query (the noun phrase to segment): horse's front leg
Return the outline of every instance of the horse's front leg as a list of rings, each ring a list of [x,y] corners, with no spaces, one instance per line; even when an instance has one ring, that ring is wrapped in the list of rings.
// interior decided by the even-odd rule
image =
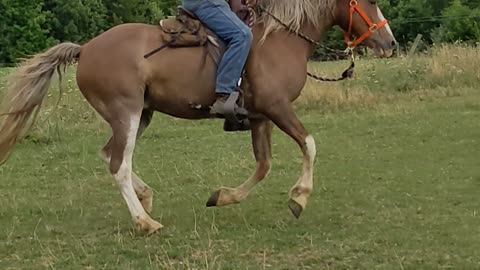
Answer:
[[[238,187],[233,189],[229,188],[222,188],[212,194],[207,203],[207,207],[218,206],[225,206],[239,203],[247,198],[249,194],[257,184],[263,180],[269,173],[271,168],[271,161],[272,157],[271,150],[271,137],[273,125],[269,120],[259,120],[252,123],[252,141],[254,153],[256,160],[256,171],[248,180]]]
[[[300,147],[303,153],[303,171],[301,176],[297,182],[290,191],[290,199],[288,204],[290,209],[296,218],[299,218],[302,212],[306,207],[308,199],[313,190],[313,178],[314,162],[316,154],[316,149],[315,142],[312,136],[310,136],[297,117],[292,107],[291,103],[278,101],[271,106],[267,106],[265,113],[280,129],[286,133],[296,141]]]

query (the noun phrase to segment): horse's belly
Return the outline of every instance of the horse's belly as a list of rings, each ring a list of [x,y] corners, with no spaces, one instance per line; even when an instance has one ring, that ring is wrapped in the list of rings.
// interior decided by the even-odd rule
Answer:
[[[146,95],[145,105],[146,107],[175,117],[187,119],[200,119],[209,117],[209,107],[215,100],[215,90],[214,86],[200,82],[196,84],[187,84],[177,81],[170,84],[163,83],[153,84],[148,87]]]

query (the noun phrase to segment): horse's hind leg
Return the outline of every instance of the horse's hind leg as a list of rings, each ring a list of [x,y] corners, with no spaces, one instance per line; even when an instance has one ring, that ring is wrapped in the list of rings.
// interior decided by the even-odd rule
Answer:
[[[137,196],[141,203],[144,209],[150,214],[153,209],[153,193],[151,189],[147,184],[143,182],[141,178],[139,177],[132,171],[132,178],[133,186]],[[138,140],[149,125],[151,121],[153,115],[153,111],[147,110],[143,110],[137,135]],[[103,160],[109,164],[111,157],[111,152],[113,141],[113,136],[104,147],[101,152],[101,156]]]
[[[141,109],[136,112],[127,113],[125,108],[121,108],[115,112],[119,112],[114,119],[110,121],[113,133],[113,139],[111,145],[111,149],[110,170],[119,185],[121,192],[127,204],[133,219],[137,227],[149,234],[153,233],[163,227],[161,224],[153,220],[147,213],[136,195],[132,178],[132,165],[133,153],[140,124],[141,114]]]
[[[207,203],[207,207],[216,206],[224,206],[239,203],[247,198],[252,189],[267,176],[271,168],[271,161],[272,157],[271,150],[271,137],[273,125],[271,121],[265,120],[260,120],[260,121],[252,123],[252,141],[254,153],[256,160],[256,170],[252,176],[248,180],[238,187],[234,189],[227,188],[223,188],[213,193]]]

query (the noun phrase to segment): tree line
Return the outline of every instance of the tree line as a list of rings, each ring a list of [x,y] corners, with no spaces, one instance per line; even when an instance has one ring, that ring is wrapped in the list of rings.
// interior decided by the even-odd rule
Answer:
[[[0,63],[15,63],[18,59],[41,51],[55,44],[66,41],[82,43],[118,24],[132,22],[156,23],[162,18],[175,12],[175,8],[181,2],[177,0],[21,0],[0,0]],[[477,44],[480,40],[480,0],[379,0],[378,3],[385,15],[390,21],[391,26],[400,44],[406,45],[415,38],[416,34],[422,34],[427,44],[462,41]],[[337,29],[328,35],[325,41],[326,45],[335,48],[344,48],[342,32]],[[319,48],[316,55],[323,58],[328,57],[328,52]]]

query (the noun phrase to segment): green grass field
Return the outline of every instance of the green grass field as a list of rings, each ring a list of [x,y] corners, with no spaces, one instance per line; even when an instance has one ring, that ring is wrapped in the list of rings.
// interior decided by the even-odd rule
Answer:
[[[156,114],[153,123],[137,146],[134,166],[137,173],[156,190],[153,217],[166,226],[160,234],[144,237],[135,231],[125,204],[115,183],[97,154],[110,135],[108,128],[81,97],[71,73],[60,106],[54,110],[58,89],[53,90],[36,126],[18,147],[9,161],[0,168],[0,269],[286,269],[480,269],[480,74],[480,53],[478,49],[449,48],[437,50],[414,61],[406,59],[359,61],[357,80],[338,84],[308,83],[304,95],[297,104],[299,117],[317,141],[318,155],[315,168],[315,190],[301,219],[297,221],[287,208],[288,194],[301,172],[301,152],[292,140],[276,129],[273,139],[273,172],[243,204],[220,209],[206,209],[205,203],[211,192],[222,186],[238,186],[255,170],[249,134],[224,134],[221,121],[190,122]],[[315,71],[335,74],[345,66],[344,62],[311,66]],[[5,89],[3,77],[12,70],[2,69],[0,73],[0,89]]]

